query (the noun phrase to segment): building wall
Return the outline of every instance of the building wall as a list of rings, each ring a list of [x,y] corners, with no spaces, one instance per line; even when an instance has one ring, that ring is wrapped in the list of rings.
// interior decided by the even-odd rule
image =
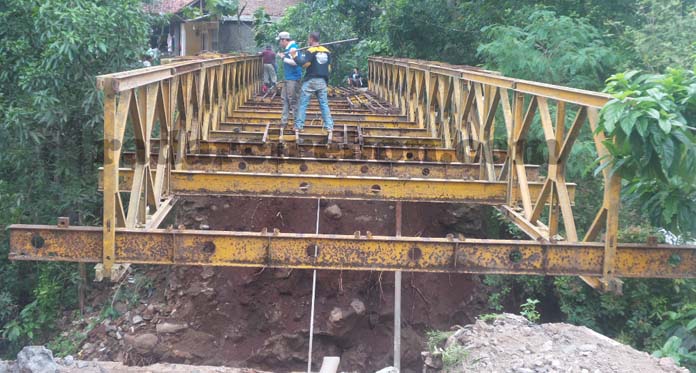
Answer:
[[[220,24],[219,33],[219,51],[224,53],[233,52],[247,52],[252,53],[258,50],[254,38],[254,31],[251,22],[226,21]]]

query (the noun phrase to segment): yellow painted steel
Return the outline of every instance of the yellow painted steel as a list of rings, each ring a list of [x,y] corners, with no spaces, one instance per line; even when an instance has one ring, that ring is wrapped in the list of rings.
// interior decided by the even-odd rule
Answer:
[[[103,228],[28,226],[11,226],[11,259],[102,262],[109,277],[109,268],[118,263],[180,264],[481,273],[579,275],[591,285],[620,292],[620,277],[696,277],[696,246],[619,244],[617,239],[620,180],[605,170],[602,206],[581,242],[573,215],[575,185],[566,181],[565,167],[579,132],[589,122],[599,158],[606,154],[604,134],[596,131],[600,108],[611,98],[605,94],[509,78],[485,70],[417,60],[374,57],[369,59],[370,94],[347,88],[331,89],[335,123],[334,143],[327,145],[316,104],[312,103],[300,145],[291,136],[279,137],[280,97],[254,97],[261,87],[262,65],[258,55],[177,61],[170,64],[98,77],[97,84],[105,92],[104,151],[105,167],[99,178],[105,192]],[[475,240],[405,237],[365,237],[299,234],[189,231],[151,229],[147,222],[162,222],[178,196],[210,194],[255,196],[492,204],[534,241]],[[544,169],[525,163],[526,138],[532,126],[541,126],[548,149]],[[122,153],[127,131],[135,134],[135,153]],[[502,130],[507,149],[492,149]],[[120,193],[129,193],[128,208],[124,208]],[[567,127],[566,116],[575,110],[575,120]],[[157,125],[160,139],[151,138]],[[604,230],[605,242],[595,242]],[[319,256],[311,255],[316,244]]]
[[[406,118],[400,115],[380,114],[347,113],[335,115],[332,112],[332,116],[337,122],[344,118],[353,121],[359,121],[363,123],[379,122],[392,123],[405,122]],[[232,119],[245,119],[249,118],[260,119],[281,119],[281,111],[269,112],[254,110],[236,110],[234,114],[228,117]],[[322,115],[319,111],[308,111],[306,114],[310,117],[314,116],[314,117]]]
[[[412,128],[397,128],[361,127],[360,130],[364,136],[388,136],[411,137],[424,137],[429,135],[426,129]],[[220,130],[211,132],[211,138],[216,139],[233,138],[236,133],[244,132],[251,133],[264,133],[266,126],[265,124],[237,124],[223,123]],[[325,130],[322,126],[316,125],[312,125],[304,127],[303,134],[324,134]],[[354,136],[357,132],[357,126],[347,126],[348,135]],[[268,130],[272,133],[278,133],[280,130],[279,126],[271,126]],[[337,132],[341,133],[343,130],[342,125],[337,127]]]
[[[476,203],[485,204],[502,204],[506,196],[506,183],[472,180],[461,180],[426,178],[369,177],[290,174],[274,173],[210,172],[188,170],[171,172],[170,187],[174,194],[199,195],[214,194],[277,197],[295,197],[318,198],[413,201]],[[123,191],[128,191],[132,180],[133,170],[122,168],[119,172],[119,180]],[[542,187],[542,183],[529,183],[531,196],[535,202]],[[574,200],[575,184],[568,184],[569,196]]]
[[[477,178],[479,170],[479,165],[474,163],[451,163],[367,160],[354,160],[346,159],[340,160],[316,158],[274,157],[231,155],[189,154],[184,162],[184,169],[193,171],[271,173],[353,176],[390,177],[436,179],[447,179],[472,180]],[[539,166],[526,165],[527,177],[532,180],[537,180],[539,176]],[[124,153],[123,166],[132,166],[134,160],[134,153]],[[503,165],[495,165],[496,172],[501,172]],[[153,162],[157,161],[153,156]]]
[[[337,118],[333,118],[336,126],[348,125],[353,126],[360,126],[365,125],[370,127],[387,128],[394,128],[415,129],[419,128],[415,123],[406,121],[376,121],[366,122],[361,120]],[[243,117],[227,117],[225,123],[238,123],[261,124],[266,124],[270,122],[274,125],[280,125],[280,118],[265,118]],[[323,123],[320,115],[308,116],[305,123],[312,124],[319,124]]]
[[[154,229],[118,229],[116,233],[116,263],[125,263],[238,266],[362,270],[400,270],[434,272],[526,274],[549,275],[577,275],[600,276],[603,271],[603,243],[565,243],[541,244],[535,241],[524,241],[403,237],[360,236],[239,232]],[[96,227],[62,228],[27,225],[12,225],[10,229],[10,258],[14,260],[46,260],[96,262],[100,261],[102,231]],[[616,275],[623,277],[659,277],[663,278],[696,277],[696,248],[691,246],[620,244],[616,253]],[[315,244],[318,255],[314,256]]]

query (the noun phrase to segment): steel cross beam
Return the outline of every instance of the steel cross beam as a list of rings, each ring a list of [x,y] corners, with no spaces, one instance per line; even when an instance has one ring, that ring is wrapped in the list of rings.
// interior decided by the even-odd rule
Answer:
[[[384,177],[317,175],[262,173],[188,171],[172,171],[170,175],[170,191],[176,195],[204,195],[208,194],[246,196],[319,198],[399,201],[447,202],[452,203],[472,203],[494,205],[502,204],[506,201],[507,185],[504,181],[491,181]],[[122,168],[119,172],[120,191],[128,192],[133,178],[133,170]],[[536,201],[543,184],[539,182],[534,183],[529,182],[531,198]],[[568,188],[572,199],[574,195],[574,184],[569,184]]]
[[[533,241],[371,236],[353,235],[293,234],[274,232],[241,232],[118,228],[115,237],[114,263],[123,263],[271,267],[346,270],[400,270],[426,272],[473,273],[488,274],[567,275],[601,276],[603,272],[604,243],[541,243]],[[102,229],[97,227],[72,227],[64,228],[36,225],[11,225],[10,230],[10,259],[89,262],[100,262],[102,258]],[[621,277],[679,278],[696,278],[696,246],[620,244],[616,251],[615,274]],[[318,255],[314,256],[314,245],[318,245]]]

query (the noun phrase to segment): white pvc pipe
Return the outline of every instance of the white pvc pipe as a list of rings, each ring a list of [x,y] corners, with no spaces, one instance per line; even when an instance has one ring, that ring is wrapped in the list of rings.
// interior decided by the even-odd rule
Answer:
[[[311,373],[312,356],[313,340],[313,332],[314,328],[313,326],[315,307],[316,284],[317,270],[313,270],[312,295],[310,317],[309,344],[307,372],[307,373]],[[316,234],[319,234],[319,228],[320,206],[320,199],[317,200],[316,225]],[[315,243],[314,250],[314,257],[316,258],[318,251],[318,247]]]

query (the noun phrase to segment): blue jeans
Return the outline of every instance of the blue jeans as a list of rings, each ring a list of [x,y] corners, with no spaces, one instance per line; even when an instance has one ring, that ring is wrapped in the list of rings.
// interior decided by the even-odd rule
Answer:
[[[319,102],[321,112],[323,120],[323,126],[328,130],[333,130],[334,124],[329,107],[327,92],[327,85],[325,80],[321,78],[313,78],[303,82],[298,111],[295,116],[295,130],[301,130],[304,126],[306,113],[312,93],[316,95]]]

